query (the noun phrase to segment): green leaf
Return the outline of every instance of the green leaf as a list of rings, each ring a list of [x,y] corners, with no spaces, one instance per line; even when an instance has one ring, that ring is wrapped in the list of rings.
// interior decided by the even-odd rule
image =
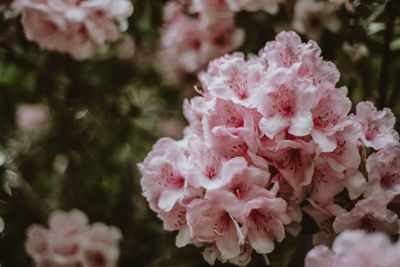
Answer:
[[[364,27],[367,31],[368,33],[368,29],[370,25],[371,24],[383,13],[389,0],[386,0],[384,3],[377,7],[373,13],[364,21],[363,25]]]
[[[400,48],[400,38],[398,38],[394,40],[390,43],[390,48],[392,51],[399,50]]]

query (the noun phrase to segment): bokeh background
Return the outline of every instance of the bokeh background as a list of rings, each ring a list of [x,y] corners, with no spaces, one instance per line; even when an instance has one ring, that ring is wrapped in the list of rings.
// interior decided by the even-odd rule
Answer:
[[[135,0],[134,13],[129,19],[129,28],[120,41],[108,45],[107,51],[89,60],[78,61],[68,55],[41,50],[37,44],[26,40],[19,17],[4,9],[0,14],[0,212],[5,227],[0,238],[0,264],[4,267],[33,266],[25,250],[26,228],[33,223],[46,224],[48,215],[55,209],[69,210],[76,207],[85,212],[92,222],[101,221],[120,228],[124,236],[120,246],[121,252],[119,266],[180,266],[207,266],[200,253],[201,249],[191,246],[179,249],[174,246],[176,233],[163,230],[162,223],[150,209],[141,194],[140,177],[136,164],[142,161],[158,138],[165,136],[180,138],[186,123],[182,114],[182,101],[197,94],[192,87],[198,83],[195,74],[184,74],[178,82],[170,83],[157,68],[157,53],[163,25],[163,8],[167,1],[159,0]],[[335,33],[321,27],[318,41],[324,58],[335,63],[341,74],[340,85],[346,85],[354,105],[361,100],[373,100],[379,108],[390,107],[396,116],[400,117],[400,3],[396,0],[365,1],[347,1],[355,5],[352,12],[340,5],[334,13],[342,26]],[[249,56],[256,53],[280,31],[293,29],[293,8],[297,1],[287,0],[280,4],[279,13],[272,15],[261,11],[253,12],[241,11],[236,16],[236,25],[244,30],[246,38],[238,50]],[[289,237],[270,256],[272,266],[302,266],[305,254],[311,245],[309,235],[316,230],[314,223],[307,216],[303,222],[304,233],[297,237]],[[251,266],[264,266],[264,259],[254,253]],[[22,117],[27,109],[32,116],[25,124]],[[311,37],[304,32],[303,42]],[[36,119],[37,123],[33,126],[28,123]],[[217,262],[216,266],[231,266]],[[395,130],[400,131],[399,119]]]

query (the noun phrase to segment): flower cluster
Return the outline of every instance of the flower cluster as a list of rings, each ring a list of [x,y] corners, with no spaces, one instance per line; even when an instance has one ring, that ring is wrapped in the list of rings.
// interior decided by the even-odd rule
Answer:
[[[321,245],[316,247],[309,252],[305,260],[305,267],[335,267],[339,266],[344,267],[363,267],[368,266],[391,267],[395,267],[399,266],[400,256],[400,241],[393,245],[388,237],[381,233],[366,234],[364,231],[345,231],[337,237],[337,238],[334,242],[332,250],[325,246]]]
[[[337,32],[341,24],[336,14],[340,10],[345,9],[349,12],[353,12],[357,3],[346,0],[331,0],[327,1],[315,0],[300,0],[296,1],[276,0],[172,0],[165,5],[164,14],[165,25],[163,31],[160,51],[158,55],[157,66],[169,81],[176,83],[183,73],[196,73],[204,68],[209,61],[237,48],[242,42],[244,34],[242,30],[235,27],[234,19],[237,12],[244,10],[250,12],[263,11],[275,16],[279,10],[279,4],[284,5],[291,20],[293,29],[307,35],[312,39],[318,40],[323,30],[328,30],[332,32]]]
[[[92,0],[88,1],[72,0],[15,0],[13,4],[13,9],[22,14],[22,23],[27,39],[37,42],[42,49],[61,52],[68,53],[77,59],[86,59],[91,57],[103,49],[106,41],[116,41],[120,36],[121,31],[125,31],[128,26],[127,18],[132,14],[133,10],[132,3],[128,0]]]
[[[168,2],[164,9],[164,16],[165,22],[161,42],[161,47],[157,62],[160,69],[170,81],[175,82],[184,73],[193,73],[204,67],[211,59],[236,49],[242,42],[245,33],[240,29],[236,28],[234,20],[234,15],[229,9],[224,1],[212,0],[200,1],[194,1],[190,7],[186,7],[182,4],[172,1]],[[193,16],[188,16],[189,11]]]
[[[276,241],[281,242],[287,233],[298,234],[301,229],[303,210],[313,217],[321,231],[314,236],[314,243],[330,243],[337,234],[347,229],[381,230],[391,234],[399,233],[399,220],[396,214],[386,207],[400,192],[400,146],[397,133],[393,129],[395,116],[387,109],[378,112],[370,101],[357,104],[357,114],[350,114],[351,104],[345,87],[335,88],[340,75],[334,64],[323,60],[320,49],[314,41],[303,43],[295,32],[281,32],[255,56],[246,61],[243,54],[237,53],[221,57],[210,62],[207,71],[199,74],[201,86],[196,88],[200,95],[184,102],[184,114],[190,124],[184,131],[184,138],[178,141],[168,138],[159,140],[143,162],[138,165],[142,174],[141,182],[143,193],[153,210],[164,223],[165,230],[179,230],[176,241],[177,246],[183,246],[189,243],[199,246],[206,246],[202,256],[211,264],[217,259],[243,266],[250,261],[252,251],[263,254],[272,252]],[[347,194],[348,202],[356,204],[353,209],[347,210],[333,201],[340,192]],[[359,150],[365,151],[366,146],[379,151],[366,158],[366,153],[359,154]],[[359,170],[360,165],[366,168]]]
[[[306,33],[310,38],[315,39],[319,39],[320,34],[323,29],[327,29],[333,32],[337,32],[340,27],[340,20],[336,17],[335,12],[338,7],[334,5],[342,5],[337,0],[335,4],[331,1],[301,0],[296,2],[294,9],[294,14],[292,22],[294,29],[302,33]]]
[[[31,225],[27,231],[28,238],[26,242],[26,250],[32,257],[36,266],[75,266],[98,267],[100,266],[109,267],[117,266],[117,262],[119,255],[118,242],[122,237],[120,231],[114,227],[109,227],[101,223],[96,223],[88,226],[88,220],[85,214],[78,210],[73,210],[69,212],[56,211],[51,214],[48,222],[50,229],[47,229],[39,225]]]

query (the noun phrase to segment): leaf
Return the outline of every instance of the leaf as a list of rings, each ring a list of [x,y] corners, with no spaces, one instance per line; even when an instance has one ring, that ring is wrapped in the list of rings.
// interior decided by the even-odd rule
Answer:
[[[368,28],[366,30],[369,35],[373,35],[379,32],[384,30],[385,28],[385,24],[380,22],[377,22],[369,24]]]
[[[382,5],[378,6],[372,14],[364,21],[363,26],[367,31],[368,33],[368,29],[371,23],[373,23],[384,11],[389,0],[386,0]]]
[[[390,43],[390,48],[392,51],[399,50],[400,50],[400,38],[398,38],[394,40]]]
[[[134,119],[133,121],[136,126],[145,130],[150,131],[154,126],[154,118],[148,115],[143,115]]]

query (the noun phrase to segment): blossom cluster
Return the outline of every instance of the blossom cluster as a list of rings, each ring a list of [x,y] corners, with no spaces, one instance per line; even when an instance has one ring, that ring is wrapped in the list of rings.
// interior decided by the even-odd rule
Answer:
[[[368,234],[363,231],[346,231],[339,235],[334,242],[331,251],[327,246],[321,245],[314,248],[307,254],[305,261],[305,267],[335,267],[339,266],[344,267],[363,267],[367,266],[386,267],[395,267],[399,266],[400,258],[400,242],[393,244],[386,235],[379,233]]]
[[[210,62],[207,70],[198,74],[201,85],[195,88],[201,95],[184,102],[184,114],[189,123],[181,140],[163,138],[158,141],[143,162],[138,165],[142,175],[141,183],[144,195],[152,209],[163,222],[165,230],[178,230],[176,245],[180,247],[190,243],[204,248],[203,256],[211,265],[217,259],[243,266],[250,262],[252,250],[263,255],[272,252],[276,241],[281,242],[288,233],[295,235],[301,231],[303,211],[308,213],[320,227],[320,232],[314,235],[314,244],[330,244],[337,234],[347,229],[363,229],[367,231],[383,231],[389,234],[399,234],[399,217],[388,206],[400,192],[400,146],[398,134],[393,130],[395,119],[389,108],[378,112],[372,102],[362,102],[357,105],[356,114],[349,114],[352,103],[347,97],[347,87],[335,88],[340,76],[334,64],[323,60],[320,49],[314,41],[303,43],[295,32],[281,32],[255,56],[245,60],[243,53],[235,53],[218,58]],[[347,210],[335,202],[335,197],[343,192],[354,207]],[[367,158],[366,147],[376,151]]]
[[[12,6],[15,11],[22,13],[22,23],[27,39],[38,43],[42,49],[66,53],[70,54],[77,59],[86,59],[92,57],[103,49],[106,41],[116,41],[120,36],[121,31],[125,31],[128,26],[127,18],[132,14],[133,10],[132,3],[128,0],[92,0],[88,1],[74,0],[15,0]]]
[[[171,82],[176,82],[185,73],[195,73],[204,68],[209,61],[235,49],[241,44],[244,36],[243,31],[235,26],[235,16],[237,12],[244,10],[251,12],[262,11],[275,15],[279,10],[279,4],[283,4],[291,15],[292,25],[294,29],[316,40],[318,40],[323,28],[335,32],[340,28],[340,22],[335,14],[343,5],[350,11],[354,11],[354,5],[347,0],[332,0],[328,1],[308,0],[291,1],[273,0],[186,0],[176,1],[172,0],[166,4],[164,11],[165,24],[163,28],[160,52],[158,56],[157,66]]]
[[[224,1],[214,0],[192,1],[189,6],[173,1],[168,2],[164,9],[164,17],[165,23],[161,40],[161,46],[157,62],[157,66],[171,82],[176,82],[183,73],[194,73],[204,67],[211,59],[222,55],[235,49],[242,43],[244,36],[244,32],[235,26],[234,14],[228,7]],[[190,12],[192,16],[188,15]]]
[[[36,266],[74,266],[97,267],[101,266],[108,267],[112,267],[117,266],[117,262],[119,255],[118,241],[122,238],[120,231],[113,226],[109,227],[101,223],[96,223],[88,226],[88,219],[85,214],[78,210],[73,210],[69,212],[55,211],[50,215],[48,223],[50,228],[47,229],[40,225],[31,225],[27,230],[28,238],[26,242],[26,250],[33,259]]]

